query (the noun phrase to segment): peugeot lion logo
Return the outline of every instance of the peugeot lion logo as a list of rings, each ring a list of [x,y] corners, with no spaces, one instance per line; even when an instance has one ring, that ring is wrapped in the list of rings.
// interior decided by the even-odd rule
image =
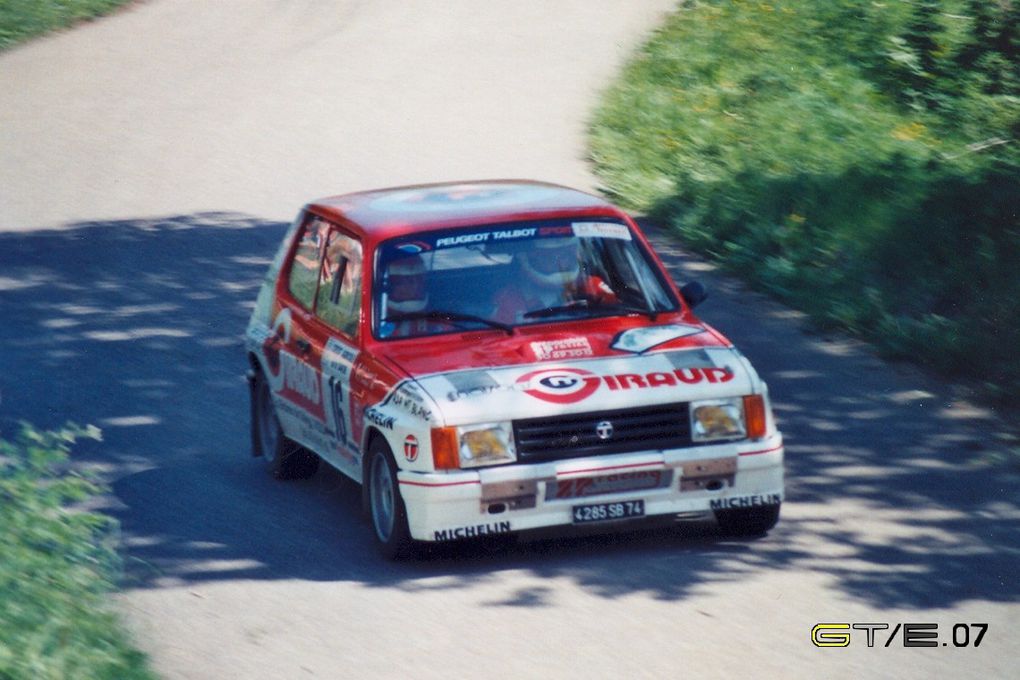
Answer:
[[[609,421],[601,421],[596,426],[595,430],[596,434],[600,440],[607,440],[611,438],[613,434],[613,424]]]

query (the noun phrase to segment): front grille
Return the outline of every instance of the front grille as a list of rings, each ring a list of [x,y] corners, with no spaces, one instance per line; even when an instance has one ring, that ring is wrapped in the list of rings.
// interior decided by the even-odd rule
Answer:
[[[513,423],[518,460],[529,462],[585,456],[677,448],[691,446],[689,419],[687,402],[616,410],[516,420]],[[604,421],[612,424],[612,435],[606,439],[599,439],[596,428]]]

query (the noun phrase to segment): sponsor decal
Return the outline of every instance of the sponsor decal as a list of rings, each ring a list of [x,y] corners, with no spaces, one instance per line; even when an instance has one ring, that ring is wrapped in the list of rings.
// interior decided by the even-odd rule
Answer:
[[[734,374],[728,367],[679,368],[669,372],[659,372],[605,375],[599,376],[583,369],[569,368],[544,369],[528,373],[517,379],[516,384],[532,397],[558,404],[576,403],[590,397],[602,384],[611,391],[665,387],[677,387],[702,383],[725,383],[734,379]]]
[[[350,452],[342,449],[337,443],[340,435],[332,430],[327,424],[313,417],[304,409],[288,401],[282,400],[278,405],[278,411],[281,416],[285,416],[289,419],[288,430],[289,435],[313,448],[325,451],[337,451],[349,462],[353,462],[354,458]]]
[[[603,476],[557,480],[555,485],[547,484],[547,500],[567,499],[662,488],[668,487],[672,479],[672,471],[666,469],[627,472]]]
[[[710,503],[711,510],[716,510],[779,505],[782,501],[781,494],[769,494],[767,495],[755,495],[726,498],[712,499]]]
[[[465,233],[456,233],[444,236],[438,236],[433,240],[414,240],[403,242],[396,246],[397,250],[406,253],[421,253],[440,249],[526,239],[553,237],[607,238],[619,240],[632,240],[632,234],[625,224],[609,222],[579,222],[568,225],[490,229]]]
[[[571,226],[549,226],[539,228],[539,236],[572,236],[574,232]]]
[[[290,308],[283,308],[273,322],[272,331],[266,335],[263,341],[262,351],[266,359],[270,374],[270,378],[274,391],[279,391],[282,386],[279,381],[272,380],[280,377],[280,346],[289,342],[291,331],[291,312]]]
[[[334,375],[346,378],[350,372],[350,368],[356,360],[358,355],[357,350],[340,342],[334,338],[330,338],[327,343],[322,358],[322,367],[324,372]]]
[[[611,345],[612,349],[640,354],[652,348],[677,339],[701,333],[705,331],[704,327],[685,324],[670,324],[670,325],[636,328],[625,331],[617,336]]]
[[[600,385],[601,379],[596,375],[583,369],[567,368],[546,369],[530,372],[517,379],[516,383],[524,388],[524,392],[533,397],[546,401],[559,404],[575,403],[584,400],[596,391]]]
[[[734,378],[734,374],[729,368],[707,367],[703,368],[675,369],[671,372],[652,372],[644,374],[619,374],[611,376],[604,376],[603,379],[610,390],[627,389],[636,388],[640,389],[664,386],[678,386],[684,384],[692,385],[703,382],[716,383],[730,382]]]
[[[395,391],[394,398],[399,397],[406,402],[408,401],[419,404],[424,404],[424,398],[413,382],[405,381],[399,385]]]
[[[432,411],[428,408],[424,397],[413,382],[405,381],[397,386],[385,399],[379,406],[394,406],[400,408],[416,418],[427,422],[432,420]]]
[[[298,395],[303,399],[312,404],[321,405],[322,397],[321,387],[315,370],[309,365],[286,352],[280,352],[280,361],[283,375],[284,393],[289,392]]]
[[[364,413],[366,420],[383,429],[392,430],[395,422],[395,417],[387,415],[379,411],[374,407],[369,407]]]
[[[579,222],[572,225],[574,235],[580,237],[603,238],[608,238],[631,241],[632,237],[630,231],[625,225],[619,223],[605,222]]]
[[[511,531],[511,523],[507,521],[493,523],[483,524],[434,531],[434,541],[447,541],[468,538],[473,538],[488,535],[504,534]]]
[[[405,402],[404,407],[411,416],[427,422],[432,420],[432,414],[431,410],[412,402]]]
[[[324,429],[323,423],[312,418],[307,411],[295,405],[288,401],[281,401],[277,406],[279,412],[293,419],[295,427],[302,428],[300,432],[317,432]]]
[[[445,377],[455,389],[447,393],[447,400],[454,401],[475,395],[484,394],[498,390],[502,386],[486,371],[465,373],[454,373]]]
[[[417,460],[419,449],[419,440],[413,435],[408,435],[405,439],[403,444],[405,459],[409,462],[413,462]]]
[[[266,377],[272,390],[277,393],[283,400],[288,401],[303,409],[320,421],[325,421],[322,387],[318,372],[309,364],[299,359],[284,349],[291,337],[291,310],[285,307],[277,316],[273,324],[273,330],[263,339],[262,348],[268,370]]]
[[[449,247],[467,244],[485,242],[489,239],[490,233],[485,231],[484,233],[466,234],[455,236],[439,238],[436,241],[436,247],[439,248]]]
[[[501,240],[509,240],[523,238],[529,238],[534,237],[538,229],[533,227],[531,228],[522,228],[507,230],[497,230],[492,233],[492,240],[498,241]]]
[[[578,337],[559,340],[532,342],[530,346],[537,360],[541,361],[548,360],[563,360],[590,357],[594,354],[589,341],[586,337]]]
[[[705,366],[714,366],[718,363],[712,359],[708,352],[703,349],[697,349],[695,350],[687,350],[668,352],[661,355],[665,357],[674,368],[691,368]]]
[[[535,226],[530,228],[523,228],[498,230],[438,238],[436,240],[436,248],[443,248],[469,244],[511,240],[534,237],[538,230]]]

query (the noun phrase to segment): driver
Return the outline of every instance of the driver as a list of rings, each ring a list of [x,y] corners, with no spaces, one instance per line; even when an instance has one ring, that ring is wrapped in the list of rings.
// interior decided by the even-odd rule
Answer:
[[[514,259],[519,273],[518,280],[496,295],[495,319],[504,323],[518,323],[527,320],[524,315],[528,312],[564,305],[583,300],[592,303],[614,302],[618,299],[610,287],[598,276],[586,274],[581,269],[577,241],[572,238],[543,238],[529,243],[530,250],[515,254]]]
[[[423,311],[429,302],[425,284],[426,268],[419,254],[392,261],[387,270],[387,316]]]
[[[427,331],[430,323],[425,319],[400,319],[402,315],[412,314],[426,309],[429,297],[426,286],[426,267],[420,255],[414,254],[392,261],[386,271],[386,303],[383,315],[383,330],[385,337],[407,337]]]

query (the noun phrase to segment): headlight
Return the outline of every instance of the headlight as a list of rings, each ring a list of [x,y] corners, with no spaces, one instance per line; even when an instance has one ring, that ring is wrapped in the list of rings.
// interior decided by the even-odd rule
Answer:
[[[512,425],[508,422],[499,422],[456,427],[433,428],[431,436],[434,462],[436,469],[458,469],[510,463],[516,461],[516,451],[514,443]]]
[[[702,442],[726,439],[746,438],[747,434],[744,416],[744,401],[742,397],[724,399],[718,399],[690,402],[691,437],[693,442]]]
[[[506,422],[457,427],[460,464],[462,468],[508,463],[516,461],[516,452],[514,443],[512,425]]]

